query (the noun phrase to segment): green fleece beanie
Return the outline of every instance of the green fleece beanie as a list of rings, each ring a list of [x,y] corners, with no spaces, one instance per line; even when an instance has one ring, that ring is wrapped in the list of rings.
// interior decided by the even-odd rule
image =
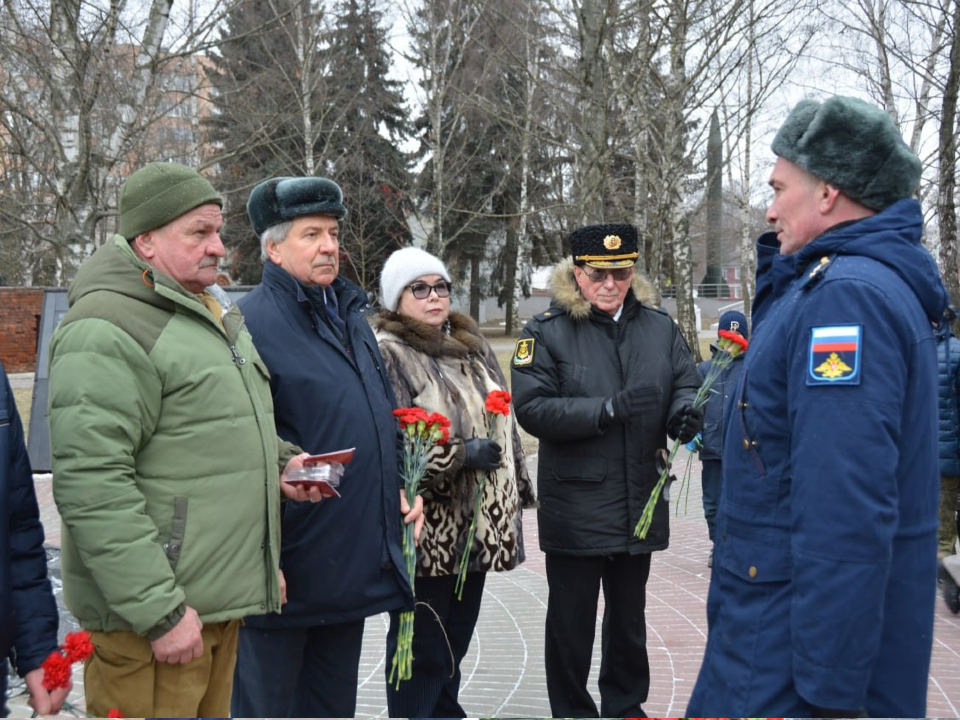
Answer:
[[[840,190],[850,198],[875,211],[882,211],[898,200],[911,197],[917,188],[922,170],[921,161],[908,147],[888,113],[857,98],[834,96],[821,103],[813,100],[803,100],[795,106],[773,140],[772,151]]]
[[[223,200],[210,183],[193,169],[176,163],[154,162],[133,173],[121,187],[119,202],[119,233],[128,240],[132,240],[139,235],[162,226],[203,204],[216,204],[222,208]]]

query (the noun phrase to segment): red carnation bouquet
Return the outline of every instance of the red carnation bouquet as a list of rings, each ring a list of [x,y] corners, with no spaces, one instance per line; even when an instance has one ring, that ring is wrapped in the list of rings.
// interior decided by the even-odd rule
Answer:
[[[449,438],[450,421],[443,415],[436,413],[429,414],[422,408],[410,407],[393,410],[398,419],[403,435],[404,442],[402,475],[405,495],[409,506],[413,507],[419,491],[419,485],[425,474],[428,453],[433,446],[445,444]],[[412,673],[412,645],[414,614],[413,610],[400,613],[396,652],[393,658],[389,681],[394,682],[395,676],[397,689],[401,680],[411,679]],[[414,591],[416,560],[416,553],[413,523],[405,523],[403,529],[403,553],[411,587]]]
[[[738,356],[745,352],[748,346],[748,340],[739,333],[734,331],[720,329],[717,349],[712,359],[709,370],[696,394],[693,404],[694,408],[701,408],[708,402],[714,384],[725,368]],[[665,484],[670,476],[671,466],[681,443],[677,437],[663,466],[657,483],[654,487],[635,528],[635,535],[641,539],[645,538],[652,523],[654,511]]]
[[[72,665],[77,662],[82,662],[92,655],[94,647],[87,632],[82,630],[77,632],[68,633],[60,647],[52,652],[42,664],[44,672],[43,687],[49,691],[69,687],[72,671]]]
[[[72,667],[75,663],[82,663],[92,655],[95,649],[88,633],[84,630],[66,634],[63,643],[46,658],[40,667],[44,670],[43,683],[43,688],[49,691],[67,688],[71,685]],[[118,709],[112,708],[108,713],[107,718],[122,718],[123,716]],[[64,707],[69,709],[69,704],[65,703]]]
[[[458,599],[462,600],[462,594],[465,583],[468,565],[475,538],[478,517],[480,512],[486,482],[488,475],[488,471],[479,471],[473,511],[461,559],[458,577],[455,589]],[[488,423],[488,439],[493,440],[495,435],[495,422],[498,415],[505,417],[509,415],[510,410],[511,396],[506,390],[493,390],[488,395],[485,402],[485,407],[489,416]]]

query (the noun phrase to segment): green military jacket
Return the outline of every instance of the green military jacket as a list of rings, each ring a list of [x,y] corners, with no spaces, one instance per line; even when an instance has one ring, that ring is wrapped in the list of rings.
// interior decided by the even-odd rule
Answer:
[[[279,610],[279,472],[297,449],[276,438],[268,371],[258,355],[238,309],[233,306],[218,320],[194,294],[138,258],[122,236],[114,236],[82,266],[69,292],[70,309],[55,333],[50,346],[50,428],[54,496],[62,521],[62,566],[65,604],[86,630],[132,631],[153,640],[174,627],[188,604],[208,623]]]

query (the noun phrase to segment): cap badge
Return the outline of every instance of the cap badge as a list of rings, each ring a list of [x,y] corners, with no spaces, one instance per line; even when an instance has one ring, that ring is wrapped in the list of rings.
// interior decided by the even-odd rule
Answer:
[[[608,250],[616,250],[620,248],[622,243],[621,238],[617,235],[607,235],[603,240],[604,247]]]

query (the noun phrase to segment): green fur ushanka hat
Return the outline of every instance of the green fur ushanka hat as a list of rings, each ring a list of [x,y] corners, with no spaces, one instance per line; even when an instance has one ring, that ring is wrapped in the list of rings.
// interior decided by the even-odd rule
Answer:
[[[794,107],[773,140],[772,151],[840,190],[850,198],[875,211],[881,211],[898,200],[911,197],[918,186],[922,168],[919,158],[909,149],[888,113],[857,98],[834,96],[821,103],[813,100],[803,100]]]
[[[334,181],[320,177],[280,177],[261,182],[252,190],[247,203],[247,213],[254,230],[258,236],[272,226],[306,215],[324,215],[341,219],[347,214],[347,209],[343,204],[343,197],[341,189]]]

